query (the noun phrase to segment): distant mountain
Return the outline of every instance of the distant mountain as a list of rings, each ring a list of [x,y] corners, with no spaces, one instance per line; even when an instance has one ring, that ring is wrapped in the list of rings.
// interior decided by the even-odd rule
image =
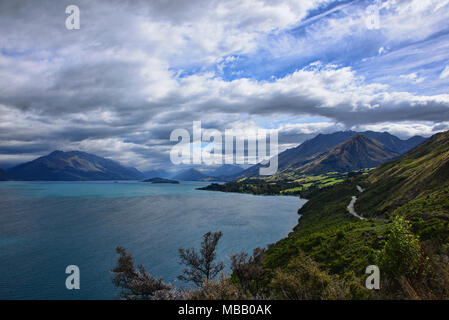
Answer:
[[[354,131],[342,131],[329,134],[319,134],[315,137],[302,143],[297,147],[286,150],[278,155],[278,170],[281,171],[288,169],[294,170],[313,160],[322,153],[328,151],[339,144],[347,140],[358,133]],[[410,150],[426,140],[425,138],[418,136],[413,137],[407,140],[402,140],[386,132],[367,131],[359,133],[365,136],[380,143],[386,148],[393,152],[402,154]],[[263,165],[257,164],[232,177],[235,180],[246,177],[254,177],[259,175],[259,168]]]
[[[237,165],[226,164],[212,169],[208,167],[202,167],[201,170],[194,168],[189,169],[173,174],[168,172],[164,170],[152,170],[144,172],[144,174],[147,179],[154,178],[165,178],[163,179],[172,178],[177,180],[188,181],[223,181],[227,180],[227,177],[237,174],[243,171],[244,169]]]
[[[186,181],[198,181],[203,180],[208,178],[208,175],[205,174],[196,169],[192,168],[187,170],[186,170],[174,176],[173,179],[177,180]]]
[[[387,148],[392,151],[401,154],[403,154],[409,151],[418,145],[426,141],[426,138],[419,136],[414,136],[406,140],[402,140],[395,136],[390,134],[387,132],[382,132],[366,131],[361,133],[362,134],[371,139],[377,140],[379,142]]]
[[[244,169],[236,165],[227,164],[223,165],[210,172],[207,172],[208,175],[211,176],[215,177],[226,176],[234,175],[242,172]]]
[[[10,180],[10,177],[9,176],[4,170],[0,169],[0,181],[5,181]]]
[[[159,177],[162,178],[167,178],[171,177],[172,174],[162,169],[160,170],[154,170],[144,171],[143,174],[147,179]]]
[[[61,151],[54,151],[48,155],[17,166],[7,170],[8,175],[17,180],[32,180],[55,181],[77,181],[100,180],[139,180],[145,178],[141,172],[134,168],[125,167],[117,162],[84,152],[76,151],[65,152]]]
[[[399,156],[399,154],[391,151],[377,141],[369,138],[362,134],[356,134],[330,150],[325,152],[318,156],[313,160],[302,166],[296,169],[297,172],[307,174],[319,174],[329,172],[347,172],[367,168],[375,167],[387,161],[395,158]]]

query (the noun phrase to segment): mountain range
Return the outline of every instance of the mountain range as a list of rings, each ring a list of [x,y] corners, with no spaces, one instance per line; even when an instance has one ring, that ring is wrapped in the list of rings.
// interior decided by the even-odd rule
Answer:
[[[76,151],[62,152],[64,151],[55,151],[47,155],[26,163],[24,163],[7,170],[7,174],[14,180],[25,180],[30,181],[34,180],[57,181],[116,180],[136,180],[143,179],[144,175],[137,169],[123,166],[117,162],[84,152]]]
[[[367,137],[361,134],[355,134],[347,140],[339,144],[330,150],[318,155],[316,158],[296,169],[295,172],[306,174],[318,174],[330,172],[348,172],[361,169],[374,167],[387,161],[395,158],[399,156],[399,153],[391,151],[375,140],[367,138]]]
[[[340,172],[345,172],[365,168],[374,167],[388,160],[393,159],[406,152],[426,140],[418,135],[407,140],[402,140],[386,132],[381,132],[368,131],[359,133],[352,131],[343,131],[330,134],[320,134],[296,147],[283,152],[278,155],[278,172],[285,172],[292,171],[305,174],[317,174],[331,171]],[[47,155],[26,163],[21,164],[5,171],[0,170],[0,180],[36,180],[59,181],[82,180],[138,180],[157,177],[188,181],[229,181],[258,176],[261,163],[244,170],[239,166],[226,164],[217,168],[207,170],[191,168],[176,174],[171,174],[164,170],[153,170],[142,173],[134,168],[126,167],[114,161],[80,151],[55,151]]]
[[[327,170],[325,165],[326,161],[333,161],[334,165],[329,166],[330,171],[341,171],[359,168],[361,164],[369,166],[368,167],[377,165],[396,156],[407,152],[426,140],[426,138],[419,136],[415,136],[403,141],[397,137],[386,132],[382,132],[367,131],[358,133],[354,131],[341,131],[329,134],[319,134],[315,137],[306,141],[298,146],[287,150],[278,155],[278,172],[289,170],[299,172],[302,170],[308,172],[323,172]],[[359,144],[370,144],[363,147],[360,146],[356,148],[353,143],[353,148],[346,146],[344,154],[337,150],[333,150],[327,155],[323,154],[327,152],[356,135],[361,135],[371,140],[362,139],[358,139]],[[259,169],[263,164],[257,164],[231,178],[237,180],[242,178],[255,177],[259,175]],[[312,162],[316,164],[320,161],[322,170],[313,169],[309,166],[303,167],[305,165]],[[361,154],[358,160],[357,152],[361,150],[369,151],[369,156],[367,153]],[[351,160],[350,164],[345,158],[350,155],[352,149]],[[374,155],[375,149],[382,154]],[[337,159],[338,154],[344,158]],[[380,161],[373,161],[377,158]],[[338,166],[339,162],[342,166]]]

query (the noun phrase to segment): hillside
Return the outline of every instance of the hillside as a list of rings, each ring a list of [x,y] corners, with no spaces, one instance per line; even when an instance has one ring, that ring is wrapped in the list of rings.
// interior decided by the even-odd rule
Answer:
[[[438,212],[449,213],[448,195],[449,189],[449,132],[443,132],[436,135],[399,159],[385,164],[373,171],[365,181],[367,191],[361,195],[359,203],[357,207],[371,216],[376,216],[397,211],[407,211],[412,212],[425,205],[426,211],[434,213]]]
[[[378,222],[386,221],[395,215],[400,214],[417,220],[436,219],[440,221],[449,221],[449,131],[435,135],[427,141],[401,157],[383,164],[366,175],[361,175],[350,178],[343,182],[330,187],[303,194],[310,200],[298,211],[302,216],[295,230],[301,234],[305,234],[319,230],[323,231],[329,226],[335,227],[348,222],[361,222],[347,213],[347,206],[353,195],[357,195],[358,199],[355,205],[356,211],[366,217],[378,218]],[[364,187],[364,192],[357,191],[357,185]],[[449,237],[449,227],[446,222],[446,227]]]
[[[52,181],[77,181],[100,180],[139,180],[144,178],[143,174],[136,169],[125,167],[114,161],[90,154],[84,152],[76,151],[65,152],[61,151],[56,151],[27,163],[21,164],[6,171],[13,179],[29,181],[33,180]]]
[[[407,236],[400,241],[416,237],[420,252],[421,266],[412,273],[395,274],[386,284],[388,291],[380,291],[380,297],[402,297],[410,299],[424,298],[423,299],[447,297],[447,284],[449,280],[447,271],[449,238],[449,131],[434,136],[402,157],[384,164],[368,174],[352,177],[342,183],[320,190],[314,190],[307,195],[308,201],[298,212],[301,216],[294,232],[269,248],[264,266],[269,270],[286,267],[302,252],[321,264],[323,268],[331,273],[342,276],[353,274],[362,281],[366,265],[381,263],[379,253],[389,240],[393,221],[398,214],[410,222],[410,231],[401,229]],[[359,196],[355,206],[357,212],[370,219],[361,220],[349,214],[347,207],[353,195]],[[397,252],[390,257],[393,266],[406,263],[408,259],[402,260]],[[365,189],[361,194],[357,187],[361,185]]]
[[[361,134],[356,134],[330,150],[320,155],[315,159],[304,165],[296,169],[296,171],[305,174],[318,174],[330,172],[347,172],[361,169],[374,167],[380,164],[399,156],[399,154],[391,151],[375,140],[370,139]]]

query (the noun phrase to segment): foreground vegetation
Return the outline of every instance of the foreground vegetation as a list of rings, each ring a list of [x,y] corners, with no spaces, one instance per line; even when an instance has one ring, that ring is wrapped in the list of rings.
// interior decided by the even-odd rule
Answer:
[[[387,226],[388,238],[371,258],[378,264],[383,273],[381,290],[368,290],[364,285],[364,276],[358,275],[351,271],[341,272],[329,271],[326,263],[318,262],[298,247],[293,251],[282,256],[282,261],[274,260],[280,248],[285,248],[285,243],[267,251],[262,248],[255,249],[252,257],[243,252],[231,255],[231,277],[220,272],[225,268],[222,261],[217,262],[215,251],[222,234],[209,232],[204,235],[200,251],[193,249],[179,249],[180,260],[186,267],[178,278],[194,285],[186,288],[179,288],[151,275],[140,265],[135,269],[132,256],[122,247],[117,247],[117,252],[120,256],[117,265],[112,271],[114,275],[113,282],[120,290],[120,298],[127,299],[180,300],[211,299],[215,300],[246,299],[399,299],[449,299],[448,251],[437,259],[427,257],[418,238],[411,231],[411,225],[404,218],[398,217]],[[322,249],[328,255],[331,249],[340,248],[345,239],[341,232],[337,232],[335,245],[331,248],[325,245]]]

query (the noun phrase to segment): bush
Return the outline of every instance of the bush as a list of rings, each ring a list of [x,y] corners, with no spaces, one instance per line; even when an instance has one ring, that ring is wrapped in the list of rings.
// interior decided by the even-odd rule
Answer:
[[[270,286],[272,291],[273,298],[277,299],[300,300],[317,300],[340,299],[347,299],[350,295],[350,291],[339,279],[328,274],[320,269],[319,264],[307,256],[300,252],[298,256],[291,262],[285,270],[277,270]]]
[[[398,278],[404,275],[408,275],[415,274],[418,270],[420,262],[422,257],[420,245],[418,238],[410,231],[410,223],[402,217],[396,216],[392,223],[387,241],[380,253],[379,258],[379,264],[381,272],[391,278]]]
[[[261,248],[256,248],[253,252],[253,256],[251,257],[243,251],[238,254],[234,254],[230,256],[231,262],[232,278],[244,295],[248,295],[256,297],[264,297],[267,293],[267,288],[265,279],[266,275],[266,272],[263,267],[265,256],[265,249]]]
[[[239,294],[239,290],[231,283],[230,279],[221,274],[218,280],[205,280],[199,288],[194,290],[185,292],[183,298],[187,300],[233,300],[242,299],[243,297]]]

